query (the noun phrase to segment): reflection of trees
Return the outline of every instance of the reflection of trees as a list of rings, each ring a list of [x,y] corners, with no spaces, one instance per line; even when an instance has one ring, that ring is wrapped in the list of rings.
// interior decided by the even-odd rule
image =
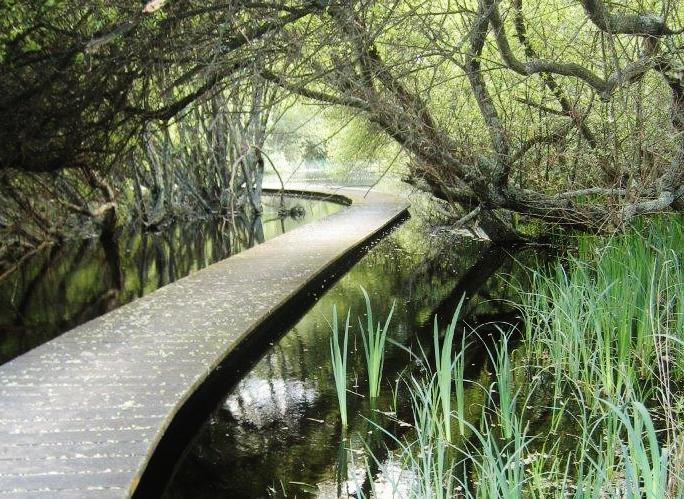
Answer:
[[[29,306],[38,288],[40,283],[57,258],[58,258],[59,252],[58,248],[52,247],[49,251],[46,259],[40,264],[35,276],[31,278],[25,288],[25,290],[20,299],[17,306],[18,316],[22,319],[26,318]],[[80,245],[81,250],[85,246],[85,242]]]
[[[102,233],[100,237],[100,242],[105,254],[105,259],[109,273],[109,278],[113,288],[119,292],[123,290],[124,279],[120,251],[120,246],[118,236],[112,233]]]
[[[265,240],[264,228],[260,217],[236,217],[189,223],[176,223],[157,233],[141,232],[132,227],[118,234],[106,232],[97,240],[82,240],[51,247],[28,262],[17,272],[0,282],[0,300],[4,305],[0,315],[0,362],[4,362],[50,339],[63,332],[188,274]]]
[[[318,450],[329,442],[338,442],[338,429],[334,426],[320,422],[320,414],[327,412],[331,399],[317,390],[317,381],[310,379],[310,371],[301,373],[299,358],[283,357],[283,349],[274,348],[260,363],[260,372],[243,380],[223,405],[223,409],[213,416],[211,422],[199,436],[193,448],[201,449],[193,458],[192,478],[181,482],[168,494],[172,497],[218,497],[244,498],[263,497],[266,485],[278,484],[276,477],[282,477],[286,489],[292,488],[287,481],[299,479],[299,475],[290,474],[290,470],[300,470],[305,465],[307,474],[320,477],[329,465],[328,452]],[[310,381],[301,381],[302,374],[308,376]]]
[[[397,301],[391,337],[411,347],[420,339],[429,356],[431,341],[425,341],[426,330],[423,326],[432,315],[437,312],[441,325],[448,322],[458,301],[465,291],[474,308],[481,295],[498,296],[501,292],[497,272],[503,263],[508,271],[513,271],[506,251],[493,247],[483,252],[477,245],[452,245],[448,252],[443,246],[412,240],[401,240],[399,230],[381,242],[328,291],[291,331],[267,351],[262,359],[234,389],[221,408],[212,414],[210,422],[201,429],[194,444],[189,449],[167,493],[168,497],[207,497],[218,494],[228,497],[258,497],[266,493],[266,488],[275,484],[279,492],[281,479],[289,495],[301,493],[301,488],[287,484],[292,481],[315,484],[333,476],[339,460],[340,429],[338,411],[329,358],[329,330],[325,321],[335,303],[343,316],[349,308],[355,317],[365,308],[358,288],[361,284],[370,292],[377,313],[385,314],[393,299]],[[384,444],[366,418],[371,414],[366,399],[350,394],[348,399],[351,433],[364,436],[367,443],[382,459]],[[385,409],[391,406],[390,383],[410,364],[407,354],[399,348],[387,347],[383,389],[378,406]],[[350,350],[359,349],[349,357],[350,387],[355,376],[359,377],[360,391],[365,392],[363,356],[358,338],[350,338]],[[315,386],[315,397],[302,399],[302,386]],[[255,398],[254,387],[265,383],[270,389],[259,391],[258,403],[248,403]],[[505,312],[504,308],[486,307],[486,318]],[[376,414],[384,426],[390,423]],[[406,428],[394,428],[400,435]]]

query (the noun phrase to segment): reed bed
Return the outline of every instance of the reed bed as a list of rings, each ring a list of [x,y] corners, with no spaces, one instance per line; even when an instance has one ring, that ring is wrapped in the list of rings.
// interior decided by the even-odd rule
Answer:
[[[411,409],[412,431],[399,437],[384,429],[394,451],[379,467],[400,464],[404,472],[392,490],[408,491],[394,497],[437,498],[448,497],[493,498],[629,497],[655,499],[684,497],[684,322],[684,224],[681,219],[646,220],[626,233],[607,240],[582,236],[575,250],[546,269],[530,269],[531,286],[520,292],[519,308],[524,321],[518,342],[511,342],[513,332],[504,331],[487,345],[488,367],[474,380],[463,379],[468,342],[480,340],[477,331],[466,331],[458,342],[455,319],[442,335],[435,325],[433,369],[405,374],[402,386]],[[430,357],[423,352],[425,365]]]

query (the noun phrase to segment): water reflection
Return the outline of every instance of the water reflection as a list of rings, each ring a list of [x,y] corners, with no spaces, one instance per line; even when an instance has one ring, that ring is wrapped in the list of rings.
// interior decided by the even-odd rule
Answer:
[[[298,423],[303,413],[303,408],[314,403],[317,394],[314,383],[310,381],[276,379],[270,378],[248,378],[240,382],[237,390],[223,403],[223,410],[229,412],[231,417],[242,425],[259,430],[276,425],[295,427]]]
[[[253,220],[221,218],[187,223],[176,223],[157,233],[145,233],[133,228],[107,240],[97,239],[66,242],[37,255],[0,283],[0,364],[78,325],[231,255],[281,234],[297,226],[326,216],[342,209],[341,205],[329,202],[286,197],[287,206],[302,206],[305,212],[297,217],[279,217],[277,199],[266,197],[264,216]]]
[[[507,276],[518,268],[505,249],[487,247],[475,241],[432,236],[424,230],[419,220],[413,219],[384,239],[323,295],[308,313],[285,335],[271,346],[255,366],[226,396],[225,402],[217,408],[197,434],[166,493],[167,498],[229,497],[233,498],[282,497],[335,497],[343,490],[354,491],[359,487],[367,495],[370,489],[363,452],[370,448],[381,463],[388,457],[386,447],[373,422],[373,418],[398,435],[407,430],[400,423],[410,418],[401,402],[395,408],[394,389],[398,376],[408,368],[418,368],[403,349],[389,345],[386,354],[383,385],[378,407],[387,412],[396,411],[392,418],[371,411],[367,404],[364,359],[358,331],[350,340],[348,409],[350,421],[349,438],[340,446],[341,430],[330,360],[328,319],[335,303],[342,318],[350,308],[354,318],[365,310],[360,285],[367,289],[373,301],[375,313],[384,316],[395,299],[397,304],[390,334],[393,340],[411,349],[431,345],[432,315],[437,312],[443,325],[451,318],[455,304],[465,292],[468,296],[467,308],[471,322],[486,323],[493,319],[511,318],[504,302],[492,298],[507,298],[511,293]],[[371,466],[370,472],[378,486],[383,480],[377,466]],[[391,473],[391,467],[384,466],[382,473]]]

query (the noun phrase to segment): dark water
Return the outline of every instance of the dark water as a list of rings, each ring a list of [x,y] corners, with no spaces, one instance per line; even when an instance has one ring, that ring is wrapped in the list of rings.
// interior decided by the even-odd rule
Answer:
[[[233,220],[216,219],[174,224],[157,233],[145,233],[138,230],[123,231],[112,244],[95,239],[72,241],[51,248],[37,255],[0,283],[0,363],[4,363],[22,353],[55,337],[65,331],[157,289],[186,275],[285,232],[293,228],[339,211],[343,206],[330,202],[296,198],[286,198],[286,207],[301,206],[305,211],[296,217],[278,218],[276,198],[265,197],[263,217],[248,221],[237,218]]]
[[[480,330],[486,336],[488,323],[517,320],[504,300],[513,293],[509,283],[512,273],[519,273],[520,267],[507,249],[492,248],[468,239],[431,236],[417,219],[409,221],[383,240],[327,291],[288,333],[272,344],[254,367],[236,386],[229,389],[224,400],[197,433],[166,492],[166,498],[337,497],[339,483],[345,480],[354,455],[348,448],[363,449],[370,445],[366,437],[376,433],[369,421],[381,413],[369,409],[366,397],[365,362],[358,332],[350,339],[349,386],[354,393],[348,394],[349,432],[350,440],[342,441],[338,405],[333,380],[329,346],[331,310],[335,304],[342,318],[351,309],[353,321],[365,311],[359,285],[370,293],[376,314],[383,318],[394,301],[396,306],[389,334],[393,340],[417,352],[422,344],[429,352],[432,341],[432,318],[435,313],[444,325],[450,320],[457,303],[464,293],[467,297],[465,316],[470,323],[483,325]],[[389,344],[386,355],[382,393],[376,407],[384,411],[397,410],[397,419],[411,420],[405,401],[393,399],[396,381],[401,372],[421,368],[401,349]],[[481,359],[471,358],[469,369],[477,371],[484,369]]]

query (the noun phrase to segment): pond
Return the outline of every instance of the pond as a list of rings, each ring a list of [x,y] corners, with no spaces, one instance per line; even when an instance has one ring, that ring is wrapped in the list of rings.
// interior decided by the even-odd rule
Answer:
[[[431,352],[433,316],[443,325],[448,324],[461,297],[466,295],[464,316],[470,324],[480,325],[480,333],[484,338],[499,331],[492,324],[515,324],[518,319],[506,301],[513,293],[510,278],[522,268],[518,260],[526,255],[462,237],[432,234],[419,219],[413,218],[382,240],[341,278],[319,297],[314,306],[283,336],[269,346],[263,356],[237,384],[227,389],[224,399],[202,426],[188,449],[165,493],[167,498],[202,497],[256,498],[261,497],[337,497],[341,483],[352,480],[354,458],[358,463],[369,445],[377,451],[392,442],[372,443],[369,435],[377,435],[373,421],[396,410],[392,423],[411,420],[397,385],[399,375],[421,367],[404,350]],[[330,358],[330,320],[333,306],[337,306],[341,318],[350,310],[353,322],[364,315],[365,305],[360,285],[369,292],[376,317],[384,318],[394,303],[395,307],[389,334],[392,340],[403,347],[388,345],[381,394],[377,404],[380,411],[371,411],[366,396],[365,361],[357,328],[350,341],[348,411],[350,419],[348,439],[343,439]],[[487,367],[482,349],[473,348],[467,359],[471,380]],[[362,485],[365,469],[357,470],[357,477]]]
[[[324,217],[343,209],[342,205],[328,201],[290,197],[285,198],[286,208],[300,207],[304,210],[295,210],[295,216],[278,216],[279,198],[265,195],[263,216],[253,220],[216,218],[190,222],[177,222],[156,233],[142,232],[136,226],[123,231],[113,243],[103,243],[100,239],[72,240],[52,247],[32,258],[0,283],[0,365],[68,330],[202,268],[281,234],[298,226]]]

